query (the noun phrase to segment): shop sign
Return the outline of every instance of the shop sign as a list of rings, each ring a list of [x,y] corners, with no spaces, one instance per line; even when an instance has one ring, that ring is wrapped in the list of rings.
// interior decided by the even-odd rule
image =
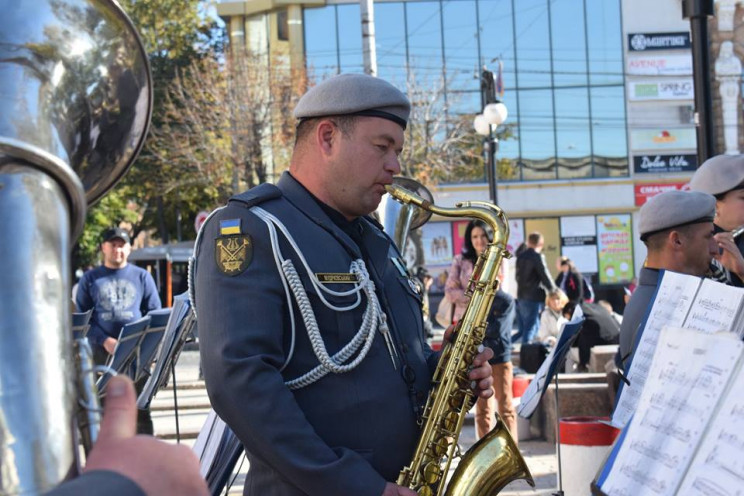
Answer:
[[[634,101],[674,100],[694,100],[694,86],[692,78],[675,79],[656,81],[631,81],[629,84],[629,100]]]
[[[634,173],[671,173],[692,171],[696,170],[698,162],[696,154],[670,154],[666,155],[637,155],[633,157],[634,169]]]
[[[561,217],[560,221],[561,237],[561,251],[562,255],[569,257],[583,274],[592,274],[597,273],[598,269],[597,260],[597,246],[596,223],[595,216],[571,216]]]
[[[632,33],[628,34],[628,45],[630,51],[670,50],[689,49],[691,46],[690,34],[687,32],[672,32],[668,33]]]
[[[696,149],[697,140],[695,128],[690,127],[688,128],[636,128],[630,130],[631,148],[636,151],[643,150],[659,150],[682,149]]]
[[[599,278],[600,284],[609,284],[626,283],[632,280],[634,275],[632,241],[631,216],[627,214],[609,215],[597,216],[598,249],[599,267]]]
[[[691,54],[674,54],[672,55],[636,55],[628,57],[627,66],[627,72],[631,75],[673,76],[688,76],[692,75],[692,58]]]
[[[667,191],[682,190],[689,190],[689,183],[679,182],[674,182],[672,183],[656,183],[650,184],[646,183],[642,184],[636,184],[634,188],[635,196],[635,206],[643,206],[649,199],[656,195]]]

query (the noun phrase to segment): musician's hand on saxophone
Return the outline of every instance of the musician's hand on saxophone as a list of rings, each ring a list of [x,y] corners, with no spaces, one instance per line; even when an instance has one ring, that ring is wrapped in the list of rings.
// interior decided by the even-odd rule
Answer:
[[[84,472],[99,470],[112,471],[120,474],[136,483],[148,495],[171,494],[205,496],[209,494],[206,483],[199,473],[199,462],[192,450],[183,445],[172,445],[149,436],[136,435],[136,419],[137,415],[135,391],[131,380],[121,375],[111,379],[108,385],[101,430],[97,441],[88,458]]]
[[[493,395],[493,386],[492,368],[489,360],[494,357],[493,349],[481,345],[478,349],[478,353],[475,357],[471,365],[471,369],[468,376],[471,381],[471,387],[477,396],[486,399]],[[455,327],[456,326],[452,325],[446,330],[443,338],[445,342],[449,342]]]
[[[740,278],[744,280],[744,258],[735,243],[734,237],[731,232],[719,232],[713,236],[719,245],[719,255],[715,257],[726,269],[735,274]]]

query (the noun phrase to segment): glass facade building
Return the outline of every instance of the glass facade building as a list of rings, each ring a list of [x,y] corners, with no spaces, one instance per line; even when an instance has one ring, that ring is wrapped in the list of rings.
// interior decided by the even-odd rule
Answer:
[[[515,135],[501,141],[497,158],[509,160],[511,167],[502,168],[499,182],[588,178],[629,177],[623,58],[623,41],[619,0],[456,0],[410,1],[376,1],[374,5],[378,75],[404,88],[408,79],[414,78],[419,86],[443,85],[442,112],[450,119],[477,115],[482,108],[480,74],[482,66],[498,74],[499,60],[502,64],[503,100],[509,110],[508,123]],[[363,72],[362,41],[359,3],[329,3],[322,6],[305,6],[303,10],[304,50],[307,67],[315,78],[342,72]]]

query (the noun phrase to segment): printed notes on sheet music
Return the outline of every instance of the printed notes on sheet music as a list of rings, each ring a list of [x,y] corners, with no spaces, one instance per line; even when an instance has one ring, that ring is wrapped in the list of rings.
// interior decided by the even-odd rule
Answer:
[[[683,479],[705,433],[707,424],[729,383],[733,372],[738,368],[744,345],[735,335],[724,333],[710,335],[694,330],[664,327],[660,334],[656,352],[636,411],[627,427],[621,442],[617,443],[611,456],[611,469],[600,483],[603,492],[609,495],[620,494],[621,488],[635,495],[673,495]],[[726,460],[724,471],[744,465],[744,458],[741,451],[738,457],[704,455],[702,459],[715,463],[719,460]],[[731,447],[744,440],[744,429],[734,430],[728,422],[722,431],[738,434],[736,438],[721,434]],[[744,393],[735,396],[728,410],[737,416],[744,407]],[[715,445],[719,452],[723,449],[720,439]]]
[[[744,367],[740,366],[738,370],[714,414],[713,418],[703,441],[678,491],[682,495],[706,495],[710,494],[736,496],[744,495]]]
[[[735,331],[736,323],[741,319],[742,303],[744,299],[744,289],[725,285],[705,278],[701,284],[687,318],[684,327],[695,329],[710,333],[720,331]]]
[[[651,365],[661,329],[666,325],[674,327],[681,327],[698,290],[700,279],[665,270],[662,276],[650,313],[644,327],[638,332],[639,340],[632,357],[627,375],[630,385],[623,385],[617,405],[612,416],[612,425],[618,428],[624,427],[635,411]]]

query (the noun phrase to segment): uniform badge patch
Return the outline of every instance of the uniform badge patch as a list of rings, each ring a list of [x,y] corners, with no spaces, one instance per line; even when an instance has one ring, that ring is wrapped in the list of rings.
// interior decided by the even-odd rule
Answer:
[[[229,276],[235,276],[240,274],[246,270],[252,261],[253,251],[253,245],[252,240],[248,234],[238,234],[236,235],[221,236],[215,239],[215,254],[216,264],[220,272]]]

